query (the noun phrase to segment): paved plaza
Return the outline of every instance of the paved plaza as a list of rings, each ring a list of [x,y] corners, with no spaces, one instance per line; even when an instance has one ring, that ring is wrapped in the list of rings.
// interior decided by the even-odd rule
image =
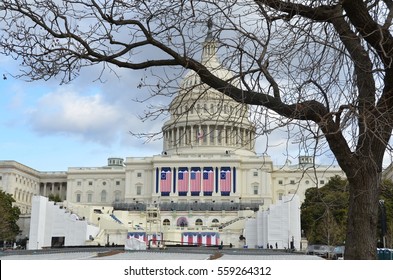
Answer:
[[[323,260],[322,258],[315,256],[298,253],[288,253],[277,250],[229,249],[219,250],[215,248],[170,248],[163,250],[156,249],[143,251],[126,251],[121,248],[98,248],[94,249],[75,249],[39,250],[9,251],[0,253],[0,260],[207,260],[211,259],[220,260]]]

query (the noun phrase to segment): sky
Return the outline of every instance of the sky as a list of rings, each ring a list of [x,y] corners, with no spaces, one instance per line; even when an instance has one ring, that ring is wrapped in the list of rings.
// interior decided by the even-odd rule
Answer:
[[[168,105],[170,98],[154,98],[139,104],[135,99],[144,99],[150,95],[147,88],[138,86],[143,78],[149,75],[149,71],[139,71],[115,68],[113,73],[108,67],[102,76],[102,65],[83,68],[79,76],[70,83],[61,85],[60,80],[54,80],[29,82],[12,77],[20,71],[19,62],[9,57],[0,55],[0,160],[14,160],[40,171],[65,171],[70,167],[97,167],[107,165],[107,157],[148,157],[162,153],[163,142],[160,138],[150,142],[133,136],[129,132],[139,133],[160,132],[165,119],[164,117],[142,121],[138,116],[144,115],[150,105]],[[270,146],[267,153],[277,165],[285,164],[289,149],[290,159],[293,163],[299,154],[299,144],[293,143],[289,140],[285,131],[275,131],[270,134],[259,137],[256,144],[256,153],[266,153],[266,144]],[[327,155],[327,164],[332,162],[331,156]],[[146,52],[150,56],[154,54],[148,48]],[[77,26],[81,27],[83,23],[79,22]],[[317,164],[323,159],[316,159]]]
[[[166,119],[163,115],[155,119],[141,120],[139,116],[143,115],[150,105],[167,105],[171,98],[154,98],[142,103],[134,99],[144,99],[150,95],[147,88],[138,86],[143,78],[149,75],[149,72],[126,69],[115,69],[116,73],[108,71],[98,80],[102,72],[101,66],[92,66],[84,69],[76,79],[67,84],[61,84],[59,80],[39,81],[30,82],[12,77],[19,71],[18,62],[9,57],[0,56],[0,160],[14,160],[39,171],[66,171],[70,167],[95,167],[106,166],[108,157],[148,157],[162,153],[162,138],[157,137],[152,141],[135,137],[129,132],[140,133],[158,133]],[[275,130],[271,134],[259,136],[256,143],[256,154],[268,153],[275,165],[284,165],[288,159],[293,163],[297,163],[297,156],[302,153],[297,142],[289,139],[285,128],[280,131]],[[327,152],[316,158],[316,164],[336,164],[331,153]],[[385,168],[391,163],[391,159],[387,157],[384,164]],[[269,148],[265,149],[268,142]]]
[[[106,166],[108,157],[148,157],[162,153],[163,145],[161,137],[156,137],[154,141],[147,142],[145,138],[138,138],[129,133],[158,133],[167,117],[161,116],[156,119],[141,120],[139,116],[143,116],[150,105],[167,105],[171,98],[154,98],[144,102],[136,102],[135,99],[144,99],[150,95],[148,88],[138,86],[144,77],[149,76],[149,72],[126,69],[115,69],[116,73],[107,70],[100,80],[101,66],[92,66],[84,69],[77,78],[67,84],[61,84],[60,80],[38,81],[30,82],[12,77],[20,70],[17,60],[0,55],[0,160],[14,160],[39,171],[66,171],[70,167],[95,167]],[[297,157],[301,153],[300,144],[292,139],[288,140],[288,135],[284,128],[279,131],[275,130],[267,136],[259,136],[256,142],[256,154],[268,153],[275,165],[284,165],[288,160],[293,163],[297,163]],[[327,152],[315,158],[316,164],[336,164],[331,153]],[[384,163],[385,168],[391,163],[388,157]],[[269,148],[265,149],[268,142]]]
[[[12,77],[18,70],[17,62],[9,58],[0,56],[0,127],[1,131],[0,150],[0,160],[14,160],[40,171],[65,171],[69,167],[93,167],[107,165],[107,157],[118,157],[151,156],[162,152],[162,141],[158,140],[146,144],[146,139],[140,139],[133,136],[128,132],[159,132],[164,119],[142,122],[138,116],[142,114],[148,104],[141,104],[134,101],[135,97],[147,94],[145,89],[137,89],[142,73],[130,70],[116,71],[118,76],[107,74],[104,81],[96,81],[101,69],[97,67],[91,67],[87,69],[76,79],[67,85],[63,85],[57,80],[29,82]]]
[[[131,135],[130,131],[137,133],[160,132],[165,120],[164,116],[143,121],[138,117],[143,115],[150,105],[165,105],[170,102],[170,98],[154,98],[142,103],[134,101],[136,99],[144,99],[150,95],[147,88],[138,86],[143,78],[150,75],[148,71],[138,71],[127,69],[114,69],[115,72],[107,71],[102,76],[102,66],[98,65],[84,68],[76,79],[67,84],[61,84],[59,79],[31,82],[14,78],[12,74],[18,74],[20,70],[19,62],[0,54],[0,160],[14,160],[40,171],[65,171],[70,167],[97,167],[107,165],[107,157],[148,157],[162,153],[163,142],[159,137],[149,142]],[[287,132],[283,131],[274,131],[268,136],[261,136],[257,139],[256,150],[257,154],[268,153],[276,165],[284,165],[287,159],[295,163],[299,154],[299,145],[287,137]],[[316,163],[332,164],[334,158],[327,153],[316,159]],[[266,151],[266,142],[270,147]]]
[[[141,79],[144,75],[149,75],[144,71],[137,71],[125,69],[116,69],[116,75],[107,71],[101,80],[97,80],[101,73],[101,68],[97,66],[87,68],[81,72],[79,77],[68,84],[61,85],[59,80],[39,81],[30,82],[12,77],[19,72],[18,62],[9,57],[0,56],[0,127],[1,131],[0,150],[0,160],[14,160],[40,171],[65,171],[70,167],[97,167],[107,165],[107,157],[147,157],[161,153],[163,145],[161,137],[149,142],[131,135],[130,130],[136,133],[147,132],[160,132],[162,124],[166,120],[164,116],[154,120],[150,119],[143,121],[139,118],[150,105],[168,104],[171,99],[164,100],[156,98],[143,103],[136,102],[135,99],[143,99],[149,95],[148,89],[138,87]],[[269,144],[273,146],[268,152],[274,155],[272,158],[275,164],[285,164],[285,159],[286,137],[277,133],[269,138]],[[257,142],[256,153],[265,153],[265,140],[262,136]]]

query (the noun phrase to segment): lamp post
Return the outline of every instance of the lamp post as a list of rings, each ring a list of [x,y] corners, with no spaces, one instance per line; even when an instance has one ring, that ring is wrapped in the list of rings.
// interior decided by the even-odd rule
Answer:
[[[386,246],[386,236],[385,236],[387,232],[387,226],[386,215],[386,211],[384,203],[384,200],[379,200],[379,205],[381,209],[381,232],[383,248],[387,247]]]

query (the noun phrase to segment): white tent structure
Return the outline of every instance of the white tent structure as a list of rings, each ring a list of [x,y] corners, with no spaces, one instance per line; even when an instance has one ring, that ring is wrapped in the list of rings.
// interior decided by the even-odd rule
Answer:
[[[271,205],[268,210],[264,211],[259,210],[257,213],[256,218],[250,218],[246,221],[245,230],[246,246],[249,248],[264,248],[271,247],[279,249],[292,249],[299,250],[300,248],[301,235],[300,218],[300,201],[298,195],[289,195],[284,197],[275,204]]]
[[[32,203],[32,208],[29,239],[29,249],[41,249],[47,247],[78,246],[84,245],[89,238],[89,236],[93,236],[97,235],[99,228],[95,226],[88,224],[86,220],[73,213],[67,209],[51,201],[48,201],[48,197],[38,196],[33,196]]]
[[[125,242],[124,250],[146,250],[146,245],[145,241],[137,239],[138,238],[127,238]]]

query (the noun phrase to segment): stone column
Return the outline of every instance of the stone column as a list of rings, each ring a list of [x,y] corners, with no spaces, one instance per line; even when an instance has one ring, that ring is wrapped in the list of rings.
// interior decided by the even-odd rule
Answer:
[[[190,144],[193,145],[194,145],[195,141],[194,143],[195,139],[194,131],[194,127],[192,124],[189,129],[190,129]]]
[[[175,144],[174,139],[175,138],[174,133],[175,133],[173,128],[171,128],[170,133],[171,139],[170,144],[170,148],[173,148],[174,146],[174,142]]]

